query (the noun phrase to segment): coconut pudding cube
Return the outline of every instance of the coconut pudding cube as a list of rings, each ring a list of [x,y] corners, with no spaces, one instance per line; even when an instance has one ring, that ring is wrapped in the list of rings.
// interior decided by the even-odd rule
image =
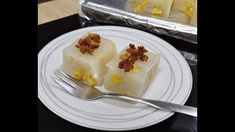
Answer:
[[[119,93],[138,97],[142,96],[148,86],[155,76],[157,71],[158,71],[160,60],[160,58],[158,54],[149,52],[142,46],[135,47],[135,45],[131,44],[128,47],[123,50],[117,55],[108,63],[106,65],[108,68],[107,74],[105,76],[104,85],[105,89],[115,93]]]
[[[114,43],[110,40],[99,35],[94,33],[89,33],[85,36],[84,36],[65,48],[63,51],[63,68],[64,72],[79,80],[81,79],[85,81],[90,85],[95,86],[93,85],[98,85],[98,86],[103,84],[104,76],[106,73],[107,67],[106,69],[105,64],[111,60],[117,53],[116,47]]]

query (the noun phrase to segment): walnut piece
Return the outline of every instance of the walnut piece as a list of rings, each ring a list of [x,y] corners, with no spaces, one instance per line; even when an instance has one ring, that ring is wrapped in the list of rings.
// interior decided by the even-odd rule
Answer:
[[[76,45],[76,47],[80,49],[80,52],[84,54],[87,53],[91,55],[93,54],[91,53],[93,53],[95,49],[99,48],[100,44],[99,46],[100,42],[100,36],[97,34],[93,33],[89,33],[85,38],[81,38]]]
[[[127,50],[126,48],[126,53],[123,54],[118,57],[122,60],[119,62],[119,66],[117,66],[121,69],[124,69],[124,72],[127,72],[131,70],[132,69],[133,69],[135,61],[139,60],[142,61],[146,61],[148,60],[148,56],[145,53],[149,51],[145,49],[144,46],[139,46],[136,48],[134,44],[129,44],[129,48]]]

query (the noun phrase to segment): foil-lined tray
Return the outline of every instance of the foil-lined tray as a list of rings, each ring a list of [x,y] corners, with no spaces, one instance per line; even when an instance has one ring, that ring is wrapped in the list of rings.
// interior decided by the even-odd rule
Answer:
[[[149,32],[167,35],[168,36],[184,40],[193,43],[193,44],[197,44],[197,27],[192,26],[178,23],[172,22],[165,20],[158,19],[130,12],[127,11],[125,7],[127,0],[80,0],[79,3],[79,16],[83,18],[87,21],[91,21],[96,22],[111,24],[122,25],[140,29],[149,31]],[[86,23],[82,22],[81,22],[81,26],[82,26]]]

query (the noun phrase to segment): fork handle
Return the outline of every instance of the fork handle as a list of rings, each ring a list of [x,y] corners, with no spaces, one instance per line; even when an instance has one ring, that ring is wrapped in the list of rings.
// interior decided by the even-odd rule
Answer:
[[[141,103],[146,104],[153,107],[163,110],[165,110],[179,113],[189,115],[195,117],[197,117],[197,108],[183,105],[176,104],[162,101],[146,99],[144,99],[136,97],[124,95],[118,94],[109,93],[105,93],[104,95],[103,93],[103,97],[119,99],[123,100],[127,100]]]

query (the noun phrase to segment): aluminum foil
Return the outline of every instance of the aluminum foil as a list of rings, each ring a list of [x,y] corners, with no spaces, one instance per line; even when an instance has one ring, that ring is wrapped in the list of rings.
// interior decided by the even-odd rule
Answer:
[[[127,0],[80,0],[79,5],[79,13],[80,17],[84,18],[81,23],[82,27],[83,26],[88,22],[95,22],[111,24],[128,26],[131,27],[135,28],[149,31],[155,33],[162,34],[187,41],[193,43],[193,44],[197,44],[197,27],[182,24],[158,19],[129,12],[125,10],[125,5]]]

